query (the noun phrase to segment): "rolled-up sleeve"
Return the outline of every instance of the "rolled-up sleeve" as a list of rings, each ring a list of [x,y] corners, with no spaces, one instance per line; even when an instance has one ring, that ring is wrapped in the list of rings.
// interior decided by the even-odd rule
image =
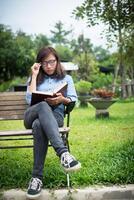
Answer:
[[[66,80],[68,84],[67,89],[67,97],[71,99],[71,101],[77,101],[78,99],[74,84],[72,77],[70,75],[66,75]]]
[[[30,106],[31,102],[31,97],[32,95],[30,91],[29,93],[28,85],[29,87],[30,77],[27,82],[27,86],[26,97],[26,101]]]

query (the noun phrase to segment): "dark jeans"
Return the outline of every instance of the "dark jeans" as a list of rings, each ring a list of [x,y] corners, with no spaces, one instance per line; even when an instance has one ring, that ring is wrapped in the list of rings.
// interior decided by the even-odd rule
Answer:
[[[64,144],[60,136],[58,128],[59,127],[63,126],[63,118],[59,113],[52,111],[51,107],[45,102],[41,102],[37,104],[30,107],[26,110],[24,120],[24,124],[27,129],[33,129],[34,145],[34,155],[33,174],[32,172],[33,177],[37,177],[41,179],[42,179],[43,174],[44,162],[46,157],[48,146],[48,142],[49,140],[51,144],[59,157],[63,153],[68,151],[67,147]]]

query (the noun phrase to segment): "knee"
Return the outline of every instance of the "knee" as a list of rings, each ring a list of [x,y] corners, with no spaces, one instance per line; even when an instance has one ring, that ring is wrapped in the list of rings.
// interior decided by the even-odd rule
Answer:
[[[44,112],[49,110],[50,112],[51,109],[47,102],[43,101],[38,104],[39,108],[39,110],[44,111]]]
[[[29,114],[27,109],[24,114],[24,121],[23,122],[26,129],[30,129],[31,127],[30,121],[28,116]]]

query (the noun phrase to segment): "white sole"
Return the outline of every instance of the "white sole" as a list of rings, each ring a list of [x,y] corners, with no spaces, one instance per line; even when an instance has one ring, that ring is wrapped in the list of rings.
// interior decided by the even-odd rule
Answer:
[[[36,198],[40,197],[41,193],[35,195],[31,195],[27,193],[26,192],[26,197],[29,199],[38,199]]]
[[[64,168],[64,171],[67,172],[74,172],[80,170],[81,166],[81,164],[79,162],[76,166],[69,168]]]

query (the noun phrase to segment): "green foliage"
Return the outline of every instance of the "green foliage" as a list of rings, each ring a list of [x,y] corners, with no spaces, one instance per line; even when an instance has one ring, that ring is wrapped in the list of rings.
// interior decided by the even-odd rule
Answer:
[[[106,75],[103,73],[97,73],[99,74],[94,74],[92,77],[92,87],[93,89],[97,88],[101,88],[105,87],[108,88],[112,86],[113,79],[113,75],[112,74]]]
[[[10,87],[10,85],[11,81],[7,81],[1,84],[0,85],[0,92],[2,92],[7,91]]]
[[[72,60],[72,52],[69,47],[60,45],[56,45],[55,48],[59,55],[61,61],[68,61],[68,62]]]
[[[20,31],[15,35],[12,32],[7,26],[1,25],[0,26],[0,68],[1,72],[0,74],[1,82],[10,80],[14,78],[14,76],[26,76],[28,72],[29,66],[31,66],[31,65],[33,61],[33,44],[31,38],[31,37]]]
[[[0,92],[8,91],[9,90],[14,88],[12,87],[22,84],[26,84],[27,78],[28,77],[19,78],[21,77],[17,77],[12,80],[8,81],[7,81],[1,84],[0,87]]]
[[[95,58],[93,54],[92,44],[91,43],[90,39],[86,38],[85,39],[83,34],[80,34],[77,39],[73,39],[71,42],[71,47],[73,51],[73,57],[74,55],[73,62],[76,63],[78,65],[79,69],[77,73],[77,76],[78,80],[81,79],[88,81],[90,81],[90,75],[96,71],[96,63]]]
[[[35,51],[37,52],[42,48],[46,46],[50,45],[50,42],[48,38],[46,38],[48,37],[42,34],[39,34],[38,36],[37,34],[34,40]]]
[[[134,78],[134,65],[133,67],[134,63],[134,52],[133,54],[134,50],[134,28],[131,30],[130,28],[130,34],[128,35],[127,33],[125,34],[123,39],[125,40],[125,48],[124,57],[126,69],[127,71],[128,79],[133,80]]]
[[[89,38],[84,38],[84,35],[82,34],[80,35],[79,35],[77,39],[73,39],[71,42],[71,47],[74,53],[74,55],[79,55],[83,53],[90,53],[92,52],[92,48],[93,46]]]
[[[117,31],[119,26],[121,26],[121,29],[130,27],[133,23],[133,17],[132,10],[131,10],[133,7],[133,0],[125,0],[111,1],[107,0],[103,1],[95,0],[94,1],[90,0],[86,0],[82,5],[76,8],[73,12],[77,18],[86,18],[89,26],[92,25],[98,24],[98,22],[99,20],[108,25],[109,25],[109,30],[112,31]],[[113,33],[116,34],[115,32]]]
[[[116,102],[109,110],[110,114],[110,119],[95,119],[95,110],[90,104],[88,108],[75,108],[71,115],[71,131],[69,137],[71,152],[82,164],[82,169],[78,172],[71,174],[71,182],[73,187],[77,188],[92,185],[96,185],[127,184],[134,184],[134,167],[133,163],[134,159],[134,120],[133,116],[134,114],[134,101],[124,102]],[[31,177],[31,173],[33,164],[33,156],[32,149],[16,149],[12,150],[1,150],[0,157],[0,170],[1,174],[0,179],[0,188],[27,188],[28,181]],[[66,187],[66,176],[61,167],[60,166],[59,159],[52,148],[49,148],[46,160],[43,180],[45,188],[56,188]],[[0,130],[13,129],[23,129],[23,121],[4,121],[0,123]],[[13,142],[8,141],[8,144]]]
[[[13,40],[14,42],[14,37],[12,32],[10,28],[7,26],[3,26],[5,25],[0,24],[0,72],[1,70],[0,77],[1,81],[5,80],[9,80],[12,75],[13,71],[14,72],[13,68],[11,69],[10,70],[11,63],[14,68],[15,68],[15,51],[14,53],[15,46]]]
[[[110,52],[108,50],[104,49],[100,46],[96,46],[98,47],[95,47],[93,52],[94,52],[96,58],[100,63],[104,61],[105,60],[107,60],[110,56]]]
[[[116,53],[111,53],[113,54],[109,54],[107,58],[103,58],[105,59],[103,60],[99,63],[103,66],[108,66],[106,67],[114,66],[114,69],[118,64],[118,54]]]
[[[64,24],[60,21],[58,21],[55,25],[55,31],[53,30],[51,30],[51,32],[53,35],[50,39],[52,42],[53,43],[57,45],[64,45],[68,44],[67,36],[71,33],[72,33],[72,30],[67,31],[65,30],[64,29]]]
[[[107,66],[112,65],[117,68],[120,57],[118,54],[109,54],[109,52],[100,47],[93,48],[93,46],[89,38],[84,38],[83,34],[79,35],[78,38],[72,38],[71,41],[66,40],[72,30],[66,31],[64,28],[63,23],[60,21],[55,24],[55,30],[51,31],[54,37],[48,39],[46,35],[40,34],[35,36],[29,35],[21,31],[13,33],[10,27],[0,24],[0,77],[0,90],[5,91],[11,85],[9,80],[13,80],[16,77],[28,76],[30,70],[32,65],[35,61],[37,52],[41,47],[46,46],[50,44],[55,47],[60,56],[62,61],[71,61],[78,65],[78,71],[72,72],[75,82],[81,79],[88,81],[93,83],[93,87],[96,88],[111,84],[112,80],[109,75],[105,76],[100,76],[99,71],[97,67],[99,65]],[[129,35],[129,31],[126,31],[124,37],[123,37],[125,45],[123,57],[125,61],[127,76],[125,76],[133,81],[133,37],[132,27]],[[52,45],[51,40],[52,38],[55,39]],[[119,71],[120,75],[122,73],[121,68]],[[119,79],[113,83],[116,83]],[[96,6],[96,0],[95,3]]]
[[[15,39],[15,43],[16,47],[15,51],[16,55],[16,70],[17,68],[16,76],[22,76],[22,73],[24,77],[25,76],[28,74],[29,68],[32,64],[34,59],[35,59],[33,52],[34,45],[32,39],[31,41],[31,37],[20,31],[19,31],[16,36]]]
[[[78,93],[85,93],[83,94],[87,93],[87,95],[90,91],[92,86],[91,82],[85,81],[86,80],[82,80],[78,81],[75,85],[76,89]]]
[[[76,55],[73,60],[73,62],[77,64],[79,69],[78,68],[77,74],[78,80],[81,79],[88,81],[92,80],[91,79],[92,74],[96,73],[98,69],[97,68],[97,64],[92,54],[88,54],[82,53],[80,55]]]
[[[109,42],[113,43],[113,38],[112,40],[113,36],[115,40],[119,50],[118,52],[119,54],[119,58],[118,63],[120,68],[121,82],[122,97],[124,98],[126,97],[125,86],[124,87],[126,80],[126,71],[124,63],[124,58],[123,54],[125,47],[125,41],[122,34],[127,32],[128,35],[131,35],[131,31],[129,30],[133,30],[133,23],[134,19],[133,8],[133,0],[125,0],[111,1],[107,0],[103,1],[97,0],[85,0],[82,4],[81,6],[77,7],[74,11],[75,16],[82,19],[86,19],[87,23],[89,26],[98,24],[100,21],[105,24],[107,25],[107,30],[106,34],[108,41]]]

